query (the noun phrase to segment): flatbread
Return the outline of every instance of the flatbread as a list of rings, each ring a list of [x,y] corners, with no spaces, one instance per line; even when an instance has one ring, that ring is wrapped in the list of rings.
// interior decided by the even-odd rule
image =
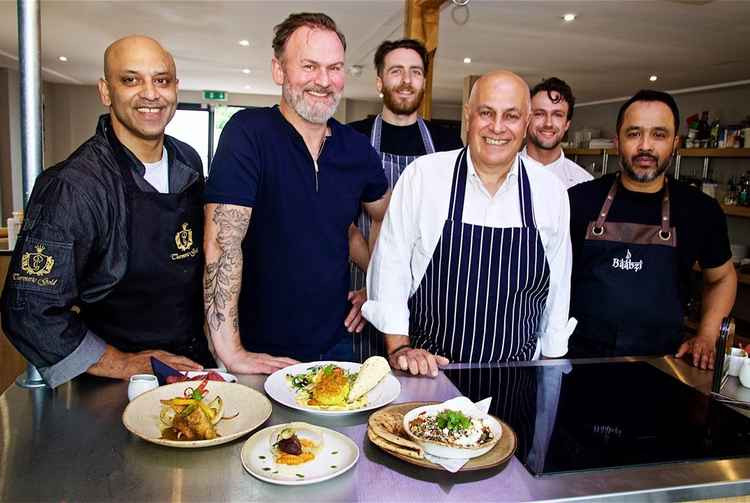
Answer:
[[[414,444],[417,450],[405,447],[389,441],[382,437],[374,433],[372,429],[368,427],[367,434],[370,441],[385,451],[393,452],[402,455],[416,459],[424,459],[424,452],[418,445]]]
[[[387,450],[395,451],[405,455],[419,459],[424,458],[424,451],[420,445],[409,439],[403,428],[403,414],[386,412],[381,411],[370,416],[368,420],[368,435],[375,444]],[[373,440],[373,435],[378,440]]]
[[[380,356],[374,356],[365,360],[359,371],[358,375],[349,392],[347,402],[353,402],[367,393],[371,390],[387,375],[391,372],[389,363],[386,359]]]

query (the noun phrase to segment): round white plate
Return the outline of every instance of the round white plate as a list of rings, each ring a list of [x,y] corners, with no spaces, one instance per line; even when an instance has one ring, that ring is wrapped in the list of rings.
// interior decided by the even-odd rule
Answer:
[[[315,483],[327,480],[337,476],[349,470],[357,461],[359,457],[359,448],[350,438],[338,432],[325,428],[317,427],[323,435],[324,445],[314,460],[297,466],[277,465],[271,451],[270,437],[272,432],[284,425],[276,425],[256,432],[245,443],[241,451],[241,458],[243,466],[250,474],[259,479],[271,483],[283,485],[302,485]]]
[[[190,378],[200,375],[205,375],[209,372],[213,372],[220,375],[226,382],[237,383],[237,378],[232,374],[214,369],[205,369],[201,371],[189,371],[185,372],[185,375]]]
[[[132,433],[149,442],[167,446],[182,448],[192,448],[212,446],[229,442],[248,433],[265,422],[271,414],[272,408],[270,401],[260,392],[240,384],[221,382],[209,382],[206,388],[209,392],[208,400],[221,395],[224,405],[224,416],[232,416],[238,412],[238,417],[221,420],[217,425],[218,438],[210,440],[186,441],[167,440],[161,438],[162,425],[159,418],[162,405],[160,401],[182,396],[187,387],[195,388],[197,381],[186,381],[163,386],[140,395],[130,402],[123,412],[122,419],[124,426]]]
[[[327,362],[312,362],[298,364],[281,369],[270,375],[265,381],[264,388],[268,395],[281,404],[291,408],[316,414],[336,416],[353,414],[382,407],[394,401],[399,395],[401,391],[401,384],[393,374],[389,374],[374,388],[367,393],[367,404],[361,408],[349,410],[325,410],[299,404],[295,399],[295,392],[288,384],[286,378],[288,374],[295,375],[305,373],[308,368],[332,363],[348,371],[357,372],[362,365],[358,363],[325,361]]]

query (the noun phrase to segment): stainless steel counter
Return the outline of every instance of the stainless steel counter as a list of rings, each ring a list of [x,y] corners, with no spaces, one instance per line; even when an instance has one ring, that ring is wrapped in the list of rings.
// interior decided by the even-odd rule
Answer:
[[[330,419],[307,415],[273,403],[273,412],[268,425],[301,419],[345,433],[359,445],[362,453],[356,466],[344,475],[323,483],[301,487],[282,487],[258,481],[243,470],[239,454],[245,438],[220,446],[203,449],[172,449],[148,443],[127,433],[120,420],[127,401],[125,383],[84,376],[55,390],[26,390],[13,386],[0,397],[0,502],[31,501],[292,501],[519,501],[611,496],[618,500],[659,501],[731,496],[750,493],[750,458],[719,461],[662,465],[533,478],[515,457],[501,469],[453,474],[418,468],[389,456],[366,440],[366,413]],[[398,402],[418,400],[446,400],[460,393],[442,373],[436,379],[416,378],[398,374],[403,390]],[[670,358],[651,360],[660,369],[707,393],[712,375]],[[240,382],[262,391],[263,376],[240,376]],[[548,360],[533,365],[558,365],[564,362]]]

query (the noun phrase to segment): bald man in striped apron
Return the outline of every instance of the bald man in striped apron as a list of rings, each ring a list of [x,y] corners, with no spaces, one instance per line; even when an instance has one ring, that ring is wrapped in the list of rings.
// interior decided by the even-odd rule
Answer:
[[[507,71],[495,71],[477,80],[464,111],[468,126],[467,148],[421,156],[405,170],[395,187],[367,275],[368,300],[362,314],[384,335],[390,366],[416,374],[436,376],[440,367],[452,362],[474,363],[529,360],[541,357],[560,357],[567,353],[571,260],[568,199],[564,187],[555,175],[545,170],[527,169],[518,153],[525,136],[530,114],[529,88],[519,76]]]

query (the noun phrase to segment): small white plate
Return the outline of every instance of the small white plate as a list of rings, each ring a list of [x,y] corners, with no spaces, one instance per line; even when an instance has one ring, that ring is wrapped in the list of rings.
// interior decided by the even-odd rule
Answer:
[[[192,378],[196,376],[203,375],[207,374],[209,372],[213,372],[220,375],[226,382],[237,383],[237,378],[232,374],[214,369],[205,369],[200,371],[188,371],[183,373],[189,378]]]
[[[310,367],[334,364],[350,372],[358,372],[362,364],[350,362],[323,361],[325,362],[312,362],[298,364],[281,369],[270,375],[265,381],[264,388],[267,394],[281,404],[295,409],[316,414],[335,416],[348,415],[382,407],[394,401],[399,395],[401,391],[401,386],[399,381],[392,373],[387,375],[380,383],[367,393],[367,404],[361,408],[349,410],[331,410],[319,409],[300,404],[295,400],[296,393],[289,385],[286,378],[287,375],[295,375],[305,373]]]
[[[209,382],[206,388],[209,392],[209,400],[221,395],[224,405],[224,416],[232,416],[238,412],[238,417],[221,420],[217,425],[217,431],[220,436],[211,440],[183,441],[161,439],[162,424],[160,420],[161,405],[160,401],[183,396],[187,387],[195,387],[197,381],[186,381],[163,386],[142,394],[129,403],[122,415],[123,424],[130,432],[149,442],[172,447],[185,448],[193,448],[213,446],[229,442],[248,433],[262,424],[269,418],[272,410],[271,402],[261,393],[242,384],[213,381]]]
[[[259,479],[270,483],[284,485],[305,485],[324,481],[337,476],[345,472],[355,465],[359,457],[359,448],[350,438],[338,432],[326,428],[318,427],[323,436],[323,447],[312,461],[296,466],[276,465],[271,449],[270,438],[271,433],[284,425],[275,425],[256,432],[245,443],[241,451],[241,459],[243,466],[247,472]]]

